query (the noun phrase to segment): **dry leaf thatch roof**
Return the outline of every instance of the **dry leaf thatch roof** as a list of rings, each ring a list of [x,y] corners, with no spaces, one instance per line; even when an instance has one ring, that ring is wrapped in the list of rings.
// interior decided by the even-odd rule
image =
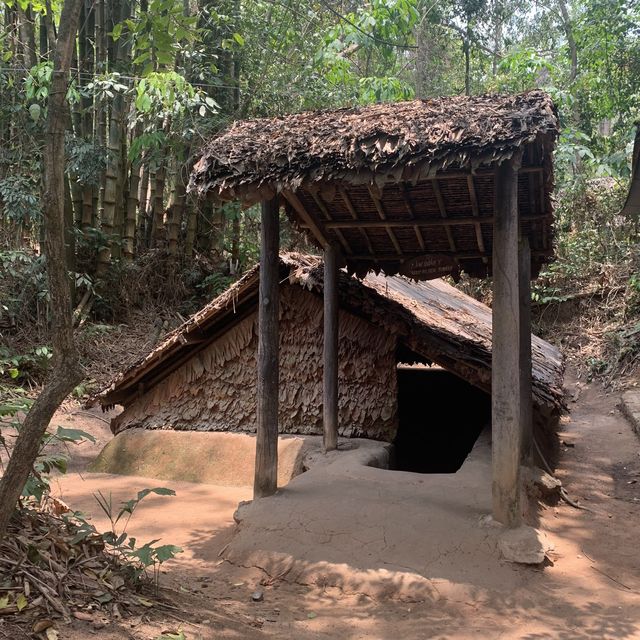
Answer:
[[[284,189],[292,191],[323,181],[336,180],[353,184],[407,180],[415,181],[449,167],[473,169],[509,158],[521,147],[543,136],[555,138],[558,128],[557,114],[550,97],[542,91],[532,91],[517,95],[460,96],[300,113],[286,116],[237,122],[211,140],[194,168],[190,183],[191,191],[222,200],[239,198],[249,203],[271,196]]]

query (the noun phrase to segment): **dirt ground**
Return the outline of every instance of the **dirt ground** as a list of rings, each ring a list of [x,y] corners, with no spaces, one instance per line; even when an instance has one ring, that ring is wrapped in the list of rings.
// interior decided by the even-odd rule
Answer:
[[[147,486],[169,486],[177,491],[177,497],[151,497],[134,516],[129,531],[143,540],[161,537],[163,542],[182,545],[186,552],[168,564],[161,580],[162,590],[176,608],[151,608],[147,617],[118,621],[98,630],[82,620],[59,628],[60,640],[156,639],[161,632],[183,630],[187,640],[278,638],[315,639],[470,638],[540,640],[546,639],[583,640],[590,638],[640,639],[640,555],[637,550],[640,525],[640,443],[616,406],[619,396],[605,394],[597,385],[568,381],[572,414],[562,424],[562,453],[558,474],[570,495],[590,510],[577,510],[565,504],[541,508],[540,526],[556,546],[546,567],[533,569],[508,565],[514,576],[507,588],[486,586],[486,567],[474,565],[461,549],[446,558],[460,575],[460,589],[428,600],[376,599],[362,593],[342,591],[334,587],[301,585],[270,576],[256,567],[236,567],[221,558],[234,530],[233,513],[238,501],[250,497],[251,489],[86,473],[81,471],[111,436],[101,415],[68,407],[57,423],[89,430],[99,438],[96,446],[83,445],[76,451],[69,475],[57,482],[57,490],[72,507],[94,514],[97,527],[104,527],[91,494],[99,489],[124,499]],[[253,602],[250,597],[255,590],[263,591],[263,601]]]

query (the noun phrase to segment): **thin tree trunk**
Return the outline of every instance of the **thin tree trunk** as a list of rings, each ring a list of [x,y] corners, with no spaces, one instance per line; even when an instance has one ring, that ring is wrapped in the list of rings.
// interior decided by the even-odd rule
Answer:
[[[468,21],[463,45],[465,64],[465,95],[470,96],[471,94],[470,50],[471,48],[471,30]]]
[[[46,384],[26,416],[0,484],[0,539],[4,536],[17,502],[38,454],[41,440],[55,411],[81,378],[73,332],[71,294],[65,256],[64,185],[64,138],[67,120],[66,92],[73,46],[78,24],[81,0],[64,0],[54,58],[54,69],[49,97],[44,158],[44,191],[43,208],[45,224],[45,250],[52,319],[52,342],[54,350],[53,369]]]
[[[105,15],[105,0],[95,0],[95,72],[99,74],[107,73],[106,50]],[[95,101],[96,124],[95,125],[95,138],[100,148],[106,148],[106,143],[107,105],[105,100],[98,96]],[[93,205],[96,218],[102,220],[106,173],[103,171],[99,185],[94,191],[94,201]]]
[[[155,178],[153,212],[152,246],[155,248],[162,246],[165,239],[164,210],[164,191],[166,179],[166,168],[164,162],[160,161],[155,174]]]
[[[193,255],[195,244],[197,229],[197,223],[198,221],[197,216],[198,212],[196,204],[190,199],[186,203],[186,227],[184,249],[184,256],[188,261]]]
[[[123,174],[123,148],[125,136],[123,134],[126,105],[124,96],[119,91],[112,100],[109,124],[107,169],[105,173],[104,210],[101,222],[104,236],[104,243],[98,255],[97,275],[102,277],[108,269],[112,256],[112,239],[114,235],[120,235],[122,230],[124,200],[122,196]],[[127,43],[129,39],[125,32],[122,38],[114,44],[115,48],[113,53],[118,63],[126,56],[128,49]],[[130,18],[130,2],[125,2],[121,5],[123,18]],[[116,10],[110,5],[112,11]]]
[[[50,49],[47,26],[45,16],[41,14],[39,21],[39,50],[41,60],[48,60],[49,56]]]
[[[226,218],[223,208],[219,207],[213,207],[212,213],[209,219],[210,223],[209,231],[210,235],[210,251],[211,259],[215,265],[222,265],[224,258],[224,244],[226,225]]]
[[[79,45],[79,55],[80,85],[87,86],[95,71],[94,62],[95,50],[93,42],[95,31],[95,13],[93,0],[84,0],[80,20]],[[82,203],[81,228],[84,231],[94,226],[94,187],[90,185],[82,185]],[[82,95],[82,136],[87,141],[93,139],[94,131],[93,110],[93,98],[88,95]]]
[[[231,255],[232,265],[232,272],[234,273],[238,270],[238,266],[240,261],[240,247],[241,225],[240,215],[238,211],[232,221]]]
[[[140,162],[134,162],[131,166],[129,177],[126,214],[123,237],[123,257],[126,262],[132,262],[134,258],[135,254],[136,216],[138,209],[139,199],[140,166]]]
[[[186,189],[186,185],[183,173],[185,167],[181,155],[179,155],[176,162],[175,171],[173,177],[172,191],[168,208],[168,253],[174,260],[178,253],[178,249],[180,230],[185,207]]]
[[[577,77],[578,68],[577,47],[573,31],[572,24],[567,5],[565,0],[558,0],[558,5],[562,16],[563,26],[567,40],[571,65],[570,78],[570,83],[573,83]]]
[[[148,191],[149,183],[149,166],[143,157],[143,162],[142,166],[138,191],[138,220],[137,247],[138,251],[148,248],[146,241]]]
[[[154,211],[156,203],[155,191],[157,182],[156,177],[156,168],[154,168],[149,170],[149,174],[147,194],[145,237],[145,246],[149,249],[152,245],[153,230],[155,218]]]
[[[22,43],[25,66],[30,69],[37,64],[34,24],[31,15],[31,9],[23,10],[19,8],[19,25],[20,39]]]
[[[65,173],[65,200],[64,205],[65,227],[65,252],[67,269],[72,275],[70,283],[72,306],[75,301],[75,283],[76,261],[76,246],[74,228],[75,204],[73,200],[74,193],[79,191],[77,183],[73,181]]]
[[[502,0],[494,0],[493,7],[494,37],[494,42],[492,58],[492,74],[494,77],[497,73],[498,65],[500,57],[500,52],[502,47],[503,29]]]
[[[197,251],[202,253],[208,251],[210,252],[212,247],[212,238],[211,234],[213,214],[213,204],[211,200],[205,200],[198,203],[198,212],[196,224],[196,232],[195,247]]]

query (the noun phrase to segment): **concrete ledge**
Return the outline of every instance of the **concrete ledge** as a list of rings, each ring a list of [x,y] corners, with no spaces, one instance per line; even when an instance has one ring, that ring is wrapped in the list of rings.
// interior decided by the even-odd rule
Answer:
[[[622,394],[620,406],[621,411],[629,421],[636,434],[640,435],[640,390],[628,390]]]
[[[235,433],[132,429],[121,432],[107,444],[88,469],[93,472],[141,476],[152,478],[204,483],[225,486],[253,486],[255,458],[255,436]],[[285,486],[294,477],[304,471],[303,460],[304,438],[281,435],[278,444],[278,486]]]

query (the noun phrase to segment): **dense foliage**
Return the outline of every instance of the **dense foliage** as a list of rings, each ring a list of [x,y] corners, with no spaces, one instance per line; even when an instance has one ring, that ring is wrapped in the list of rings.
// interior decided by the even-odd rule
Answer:
[[[219,291],[257,255],[257,211],[194,202],[184,191],[194,155],[209,135],[235,119],[307,109],[459,93],[513,92],[542,87],[553,95],[561,113],[562,133],[555,160],[559,199],[558,261],[536,286],[538,300],[552,301],[601,271],[603,264],[624,264],[625,286],[637,296],[637,221],[619,219],[616,208],[627,185],[635,121],[640,117],[640,5],[632,0],[366,0],[84,0],[71,83],[68,88],[67,183],[66,201],[70,268],[76,273],[76,299],[80,314],[118,315],[123,303],[138,304],[148,277],[169,279],[161,295],[210,295]],[[0,318],[24,313],[46,325],[46,283],[39,254],[42,140],[52,69],[50,51],[60,12],[59,0],[2,0],[0,21],[0,269],[4,282]],[[285,228],[286,244],[300,241]]]

